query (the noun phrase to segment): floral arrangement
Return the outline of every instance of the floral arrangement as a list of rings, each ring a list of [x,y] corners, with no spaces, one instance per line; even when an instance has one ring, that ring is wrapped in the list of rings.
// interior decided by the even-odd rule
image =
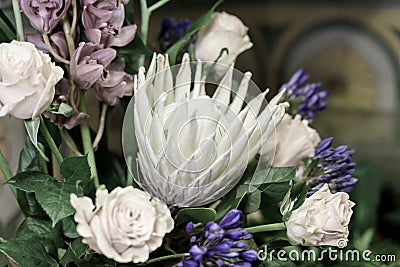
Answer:
[[[325,109],[328,95],[320,83],[308,83],[309,76],[300,69],[271,97],[252,82],[250,72],[243,73],[234,69],[234,62],[239,55],[253,46],[247,28],[240,19],[228,13],[215,11],[220,1],[196,21],[165,19],[160,27],[160,50],[153,53],[146,45],[150,15],[169,1],[161,0],[149,6],[145,0],[140,1],[141,21],[137,26],[124,13],[134,5],[127,0],[53,0],[49,1],[21,0],[13,1],[16,27],[2,15],[3,33],[11,40],[0,44],[0,116],[9,115],[25,121],[27,140],[21,152],[18,171],[14,176],[2,154],[0,166],[17,199],[25,218],[13,240],[0,239],[0,251],[14,264],[21,266],[230,266],[234,267],[269,266],[274,258],[261,259],[259,251],[265,246],[275,249],[313,247],[320,252],[331,246],[343,248],[347,245],[353,204],[348,195],[357,181],[353,176],[355,164],[352,160],[353,151],[346,146],[333,147],[333,138],[322,139],[317,131],[310,126],[316,113]],[[125,163],[107,150],[107,110],[117,105],[123,108],[125,116],[121,131]],[[101,106],[98,129],[90,129],[88,119],[97,115],[87,113],[85,93],[93,91]],[[21,14],[27,18],[38,34],[24,35]]]

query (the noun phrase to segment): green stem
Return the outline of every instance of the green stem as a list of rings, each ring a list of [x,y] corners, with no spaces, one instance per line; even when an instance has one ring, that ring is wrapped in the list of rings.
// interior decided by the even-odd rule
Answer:
[[[151,13],[153,12],[164,5],[170,1],[171,0],[161,0],[159,1],[148,8],[148,12]]]
[[[152,259],[145,262],[142,266],[144,266],[158,262],[167,260],[176,259],[181,259],[181,258],[190,256],[190,254],[188,253],[182,253],[180,254],[176,254],[164,256]]]
[[[40,117],[40,121],[41,125],[40,124],[40,129],[44,137],[55,157],[57,161],[60,166],[63,161],[63,157],[62,156],[49,131],[47,128],[43,119],[41,115]]]
[[[3,174],[7,181],[13,177],[13,175],[8,163],[5,158],[1,150],[0,151],[0,168]],[[17,197],[17,191],[15,187],[11,186],[10,187],[15,197]]]
[[[17,35],[17,40],[21,41],[25,41],[24,36],[23,26],[21,12],[18,2],[18,0],[12,0],[14,15],[16,25]]]
[[[276,223],[263,225],[251,227],[245,228],[249,233],[257,233],[271,231],[276,231],[285,230],[286,228],[284,223],[283,222],[281,223]]]
[[[150,15],[147,4],[147,0],[140,0],[141,14],[141,37],[144,44],[145,46],[147,43],[147,39],[149,23]],[[145,57],[145,55],[140,55],[139,59],[138,60],[138,67],[140,67],[144,65]]]
[[[98,188],[99,186],[99,182],[96,164],[95,159],[94,149],[93,149],[91,136],[90,131],[90,129],[88,121],[86,121],[80,125],[81,134],[83,145],[84,153],[88,155],[88,161],[91,171],[91,177],[94,181],[95,187]],[[82,91],[81,100],[80,98],[79,107],[80,111],[87,113],[85,100],[84,91]]]

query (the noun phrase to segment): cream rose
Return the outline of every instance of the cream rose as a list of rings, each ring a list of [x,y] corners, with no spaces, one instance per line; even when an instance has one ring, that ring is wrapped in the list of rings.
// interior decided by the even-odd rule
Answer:
[[[105,189],[98,189],[96,193],[96,206],[94,206],[92,200],[87,197],[78,197],[74,194],[71,194],[70,201],[76,212],[74,218],[77,223],[77,231],[83,238],[83,243],[88,244],[90,248],[101,254],[118,262],[125,263],[132,262],[136,263],[141,262],[145,262],[149,257],[149,253],[161,246],[164,236],[173,229],[174,223],[169,210],[165,204],[153,198],[147,193],[129,186],[124,188],[117,187],[110,193]]]
[[[321,139],[317,131],[309,126],[307,120],[301,120],[301,115],[297,115],[293,118],[290,114],[285,114],[285,115],[279,124],[276,128],[275,138],[275,142],[268,142],[262,147],[261,155],[271,160],[272,166],[279,167],[295,166],[300,167],[302,159],[313,156],[316,148]]]
[[[229,54],[225,53],[219,58],[218,63],[229,65],[236,60],[236,58],[239,54],[252,47],[252,43],[248,35],[247,36],[248,29],[238,17],[229,14],[225,12],[216,12],[212,14],[210,22],[199,31],[197,37],[195,44],[195,56],[197,60],[213,62],[217,59],[222,49],[227,47]]]
[[[342,247],[347,244],[349,232],[348,227],[353,212],[352,207],[356,204],[349,200],[349,195],[343,192],[331,193],[326,183],[321,189],[305,200],[305,202],[297,209],[293,211],[289,219],[286,223],[288,237],[297,243],[307,246],[320,246],[325,245]]]
[[[33,119],[40,115],[52,102],[55,92],[55,85],[63,76],[63,70],[52,62],[50,56],[39,51],[35,47],[32,43],[13,41],[10,43],[0,43],[0,116],[4,116],[8,114],[20,119]]]

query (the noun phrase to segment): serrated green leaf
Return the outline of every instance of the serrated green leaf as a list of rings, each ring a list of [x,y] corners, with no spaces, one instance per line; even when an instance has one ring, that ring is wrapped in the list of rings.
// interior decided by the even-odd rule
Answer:
[[[36,149],[32,143],[29,138],[27,138],[24,145],[23,149],[22,149],[20,154],[17,173],[28,171],[39,171],[40,169],[40,165],[39,160]]]
[[[175,64],[178,53],[191,37],[194,34],[201,28],[208,23],[211,18],[211,16],[215,9],[221,4],[222,0],[218,0],[208,12],[204,14],[195,21],[187,32],[173,45],[165,52],[167,53],[169,57],[169,61],[171,66]]]
[[[11,240],[4,243],[0,244],[0,251],[4,254],[14,262],[21,267],[33,267],[31,266],[40,267],[57,267],[58,265],[54,259],[50,257],[43,246],[40,242],[33,242],[30,240]]]
[[[69,245],[67,250],[63,256],[60,261],[60,264],[65,267],[65,265],[66,267],[69,263],[74,262],[78,265],[82,260],[81,258],[85,253],[88,248],[88,246],[82,243],[81,238],[79,238],[75,240],[70,244]]]
[[[38,136],[40,124],[40,119],[38,118],[34,120],[26,120],[24,121],[26,130],[27,130],[28,135],[32,143],[36,148],[40,155],[44,160],[49,161],[44,152],[40,147],[38,144]]]
[[[69,238],[78,238],[79,236],[79,235],[76,230],[76,224],[72,216],[69,216],[61,220],[62,224],[62,229],[65,236]]]
[[[276,203],[282,200],[286,194],[290,187],[290,184],[287,182],[283,182],[279,183],[270,183],[259,187],[259,190],[261,190],[263,195],[262,199],[263,203]]]
[[[7,183],[21,190],[28,192],[35,192],[36,199],[40,205],[49,216],[53,223],[52,227],[60,220],[74,213],[75,209],[70,205],[70,194],[73,193],[77,194],[77,185],[68,183],[69,182],[62,183],[49,175],[38,172],[24,172],[17,175],[10,179]]]
[[[36,242],[41,241],[45,248],[47,252],[55,252],[56,250],[55,248],[63,246],[63,240],[55,228],[52,227],[51,221],[44,220],[37,218],[27,217],[18,229],[16,236],[16,240],[31,240]]]
[[[87,159],[87,155],[83,156],[71,157],[64,159],[60,167],[60,171],[65,180],[66,183],[74,184],[78,181],[82,181],[82,183],[86,183],[90,180],[90,176],[91,174],[89,165]]]
[[[181,210],[177,213],[176,220],[176,226],[190,222],[197,223],[202,223],[204,224],[211,221],[214,221],[216,217],[216,212],[214,209],[206,208],[185,208]]]
[[[47,218],[47,215],[43,209],[37,201],[35,195],[35,193],[31,192],[27,192],[19,190],[18,189],[17,196],[17,200],[21,209],[25,216],[35,217],[42,218],[42,219]]]

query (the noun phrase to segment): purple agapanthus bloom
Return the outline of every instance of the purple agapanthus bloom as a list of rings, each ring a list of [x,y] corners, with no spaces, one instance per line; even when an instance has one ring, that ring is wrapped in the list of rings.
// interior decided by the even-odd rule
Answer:
[[[348,147],[344,145],[339,146],[335,148],[331,147],[333,138],[326,138],[319,143],[315,151],[315,154],[309,166],[313,166],[308,175],[311,188],[309,191],[309,196],[319,190],[326,182],[329,186],[331,192],[350,192],[357,181],[353,176],[356,164],[352,160],[352,156],[355,150],[348,150]]]
[[[62,18],[66,13],[71,4],[71,0],[20,0],[20,5],[23,12],[26,15],[30,21],[31,25],[42,33],[49,34],[57,25]]]
[[[172,18],[164,18],[162,22],[161,29],[161,30],[159,34],[158,39],[162,53],[166,51],[184,35],[187,30],[189,30],[192,25],[191,21],[187,19],[180,19],[176,21]],[[188,42],[192,43],[194,38]]]
[[[302,118],[312,122],[314,118],[314,114],[315,112],[324,110],[326,107],[325,99],[328,95],[328,92],[323,90],[319,91],[322,87],[322,83],[312,83],[306,84],[309,78],[309,74],[308,76],[302,68],[294,73],[287,83],[285,83],[282,85],[280,90],[286,89],[285,98],[283,99],[291,104],[291,110],[294,114],[291,115],[300,114]]]
[[[190,237],[191,247],[189,251],[190,257],[183,259],[176,267],[194,267],[217,266],[242,267],[251,267],[253,262],[258,259],[256,251],[249,249],[247,244],[241,241],[253,238],[252,236],[247,230],[240,228],[242,226],[241,219],[242,211],[235,209],[233,209],[218,223],[211,221],[206,224],[200,236],[192,235],[193,225],[191,222],[186,225],[186,232]]]
[[[133,40],[136,33],[137,25],[131,25],[123,27],[124,19],[125,18],[124,3],[118,0],[99,0],[95,1],[82,1],[82,5],[85,7],[82,15],[82,21],[85,29],[85,33],[89,41],[99,45],[102,47],[110,47],[114,46],[121,47],[126,45]]]

